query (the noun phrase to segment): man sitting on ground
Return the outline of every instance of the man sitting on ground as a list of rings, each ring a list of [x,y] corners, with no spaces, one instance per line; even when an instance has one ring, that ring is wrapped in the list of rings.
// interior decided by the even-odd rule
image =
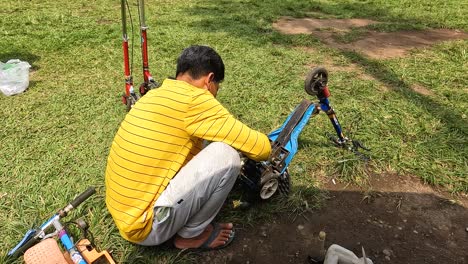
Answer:
[[[176,79],[166,79],[160,88],[150,91],[135,104],[121,124],[112,144],[108,159],[105,178],[106,186],[106,204],[122,236],[129,241],[142,245],[158,245],[168,240],[175,235],[174,243],[177,248],[193,248],[216,249],[227,246],[234,237],[233,223],[216,224],[213,221],[233,186],[240,171],[241,164],[238,151],[256,161],[267,160],[271,151],[270,142],[265,134],[251,129],[235,118],[215,99],[220,85],[224,78],[224,65],[220,56],[212,49],[206,46],[191,46],[183,51],[177,61]],[[213,143],[203,148],[203,140]]]

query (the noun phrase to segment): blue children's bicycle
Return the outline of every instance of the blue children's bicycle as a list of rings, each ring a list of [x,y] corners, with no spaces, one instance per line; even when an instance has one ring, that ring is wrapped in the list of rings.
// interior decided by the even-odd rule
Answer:
[[[88,225],[81,219],[75,222],[70,222],[62,224],[60,220],[68,215],[70,211],[78,206],[96,192],[94,187],[90,187],[71,202],[46,221],[39,227],[27,231],[22,240],[12,249],[8,253],[9,259],[14,260],[25,253],[25,263],[44,263],[45,260],[48,263],[68,263],[81,264],[102,263],[115,264],[109,253],[105,250],[101,252],[97,252],[93,243],[87,239],[87,234],[90,234],[88,230]],[[76,224],[83,233],[84,237],[75,243],[67,230],[67,226],[71,223]],[[64,255],[60,250],[57,244],[52,238],[59,238],[65,253]]]
[[[246,202],[250,203],[259,197],[263,200],[271,198],[278,190],[284,194],[288,194],[290,189],[290,176],[287,169],[291,161],[298,150],[298,138],[300,134],[310,118],[315,116],[322,111],[327,114],[331,122],[336,133],[336,137],[331,135],[330,138],[335,145],[341,147],[348,149],[360,156],[368,159],[365,155],[359,152],[359,148],[369,150],[356,140],[352,140],[345,136],[335,113],[329,102],[330,92],[328,86],[328,73],[326,69],[322,67],[318,67],[313,69],[309,72],[305,81],[305,90],[309,95],[316,96],[320,101],[313,103],[305,98],[288,117],[281,127],[267,135],[271,141],[272,151],[268,161],[264,162],[256,162],[250,159],[245,162],[240,177],[240,182],[248,189]]]

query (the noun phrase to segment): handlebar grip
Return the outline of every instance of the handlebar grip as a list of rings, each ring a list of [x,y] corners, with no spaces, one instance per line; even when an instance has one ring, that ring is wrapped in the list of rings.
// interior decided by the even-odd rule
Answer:
[[[73,208],[75,208],[81,204],[81,203],[87,199],[96,192],[95,187],[89,187],[87,190],[82,193],[69,204],[73,206]]]

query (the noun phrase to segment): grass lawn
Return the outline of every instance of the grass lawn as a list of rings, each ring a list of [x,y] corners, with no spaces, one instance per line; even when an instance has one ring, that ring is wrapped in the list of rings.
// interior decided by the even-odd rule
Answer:
[[[375,79],[364,80],[346,71],[330,72],[331,101],[346,132],[371,147],[372,162],[365,164],[351,153],[331,147],[324,134],[333,130],[325,115],[313,118],[300,137],[300,150],[290,166],[294,186],[292,195],[286,203],[277,201],[248,212],[226,211],[222,217],[232,219],[237,224],[252,225],[276,211],[291,210],[303,206],[303,200],[314,201],[322,179],[330,177],[363,185],[371,173],[394,173],[418,176],[428,183],[445,188],[455,193],[468,193],[468,146],[467,142],[468,124],[468,41],[452,41],[438,44],[429,49],[420,49],[403,58],[382,60],[369,59],[358,54],[331,49],[310,35],[286,36],[272,30],[272,22],[282,16],[304,17],[321,13],[324,17],[345,18],[368,18],[388,23],[377,29],[384,31],[408,29],[445,28],[468,31],[468,2],[449,0],[424,1],[420,0],[368,1],[343,0],[339,1],[309,1],[291,0],[251,1],[247,0],[165,1],[147,0],[146,4],[151,72],[158,81],[175,74],[175,61],[182,49],[192,44],[204,44],[215,47],[226,63],[226,78],[218,98],[236,116],[247,124],[266,133],[278,127],[301,99],[307,96],[303,89],[304,77],[312,65],[319,65],[326,61],[338,66],[354,64]],[[32,65],[30,88],[23,94],[11,97],[0,96],[0,222],[0,260],[22,237],[26,230],[41,223],[75,196],[93,184],[99,192],[76,210],[67,220],[85,216],[100,248],[112,248],[118,263],[159,263],[190,262],[190,256],[182,256],[172,248],[143,248],[127,242],[120,237],[104,204],[104,172],[109,146],[118,127],[126,112],[119,98],[124,89],[121,38],[120,1],[82,1],[46,0],[14,1],[0,0],[0,61],[17,58],[27,61]],[[130,2],[134,25],[134,77],[136,85],[142,81],[139,54],[137,0]],[[431,91],[433,95],[421,95],[409,88],[418,83]],[[380,83],[391,89],[379,89]]]

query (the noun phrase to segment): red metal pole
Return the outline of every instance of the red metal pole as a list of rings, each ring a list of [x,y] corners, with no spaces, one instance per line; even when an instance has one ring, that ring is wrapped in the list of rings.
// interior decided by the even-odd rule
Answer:
[[[130,94],[133,89],[133,82],[130,69],[129,54],[128,47],[129,49],[126,21],[126,11],[125,0],[121,0],[121,5],[122,23],[123,37],[123,41],[122,45],[124,54],[124,63],[125,85],[125,95],[127,98],[131,95]],[[123,103],[126,104],[126,100],[123,99]]]
[[[141,27],[140,29],[141,41],[142,62],[143,74],[144,82],[140,86],[139,90],[141,95],[143,95],[151,89],[156,87],[157,85],[151,74],[149,70],[148,54],[147,35],[147,28],[148,28],[146,24],[145,17],[144,0],[139,0],[138,5],[139,3],[139,11]]]

